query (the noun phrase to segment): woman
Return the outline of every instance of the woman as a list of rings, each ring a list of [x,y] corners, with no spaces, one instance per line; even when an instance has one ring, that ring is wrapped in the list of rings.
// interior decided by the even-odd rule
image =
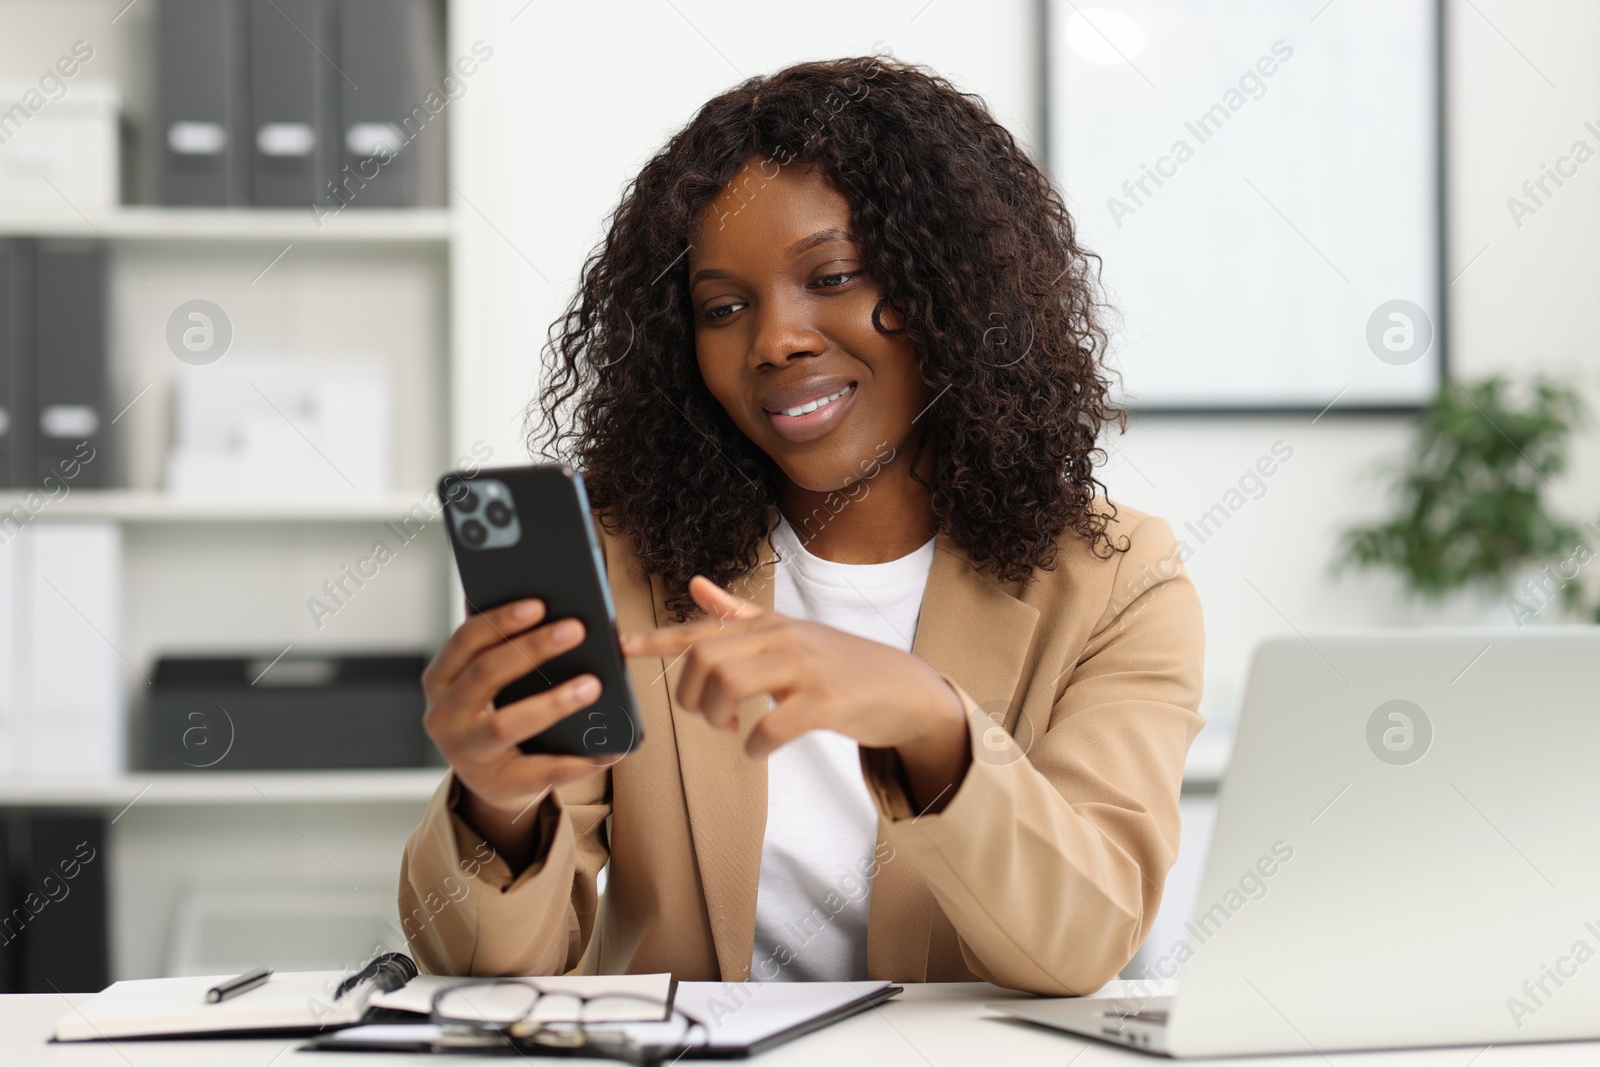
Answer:
[[[520,753],[515,744],[595,700],[593,678],[493,711],[497,689],[581,640],[580,625],[545,620],[538,601],[515,603],[463,623],[426,671],[427,730],[452,767],[405,850],[400,907],[412,949],[427,970],[460,974],[672,972],[682,979],[984,980],[1045,994],[1086,994],[1117,974],[1147,934],[1179,842],[1178,793],[1186,750],[1197,732],[1203,638],[1199,605],[1168,526],[1098,496],[1096,436],[1112,420],[1091,266],[1058,194],[981,103],[921,69],[873,58],[798,65],[712,99],[631,184],[550,345],[557,361],[542,398],[545,428],[586,475],[647,740],[615,765]],[[595,876],[610,862],[602,906]]]

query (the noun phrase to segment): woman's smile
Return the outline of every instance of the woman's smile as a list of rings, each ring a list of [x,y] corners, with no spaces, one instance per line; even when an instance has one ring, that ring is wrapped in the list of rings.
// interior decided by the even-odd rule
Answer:
[[[762,399],[760,404],[776,434],[785,441],[799,443],[813,441],[829,433],[845,419],[856,397],[858,386],[854,381],[841,384],[839,379],[811,376],[773,390]]]

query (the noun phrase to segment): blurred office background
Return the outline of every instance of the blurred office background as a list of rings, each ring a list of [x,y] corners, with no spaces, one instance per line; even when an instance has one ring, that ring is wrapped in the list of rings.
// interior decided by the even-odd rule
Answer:
[[[1331,627],[1454,622],[1542,625],[1588,617],[1595,578],[1574,561],[1577,537],[1600,550],[1600,469],[1592,427],[1564,434],[1566,395],[1595,400],[1600,336],[1600,71],[1591,60],[1600,11],[1574,0],[1321,0],[898,2],[825,10],[680,0],[566,5],[537,0],[0,0],[0,737],[0,989],[96,988],[110,978],[352,963],[378,943],[402,947],[393,901],[401,845],[441,773],[417,727],[416,670],[459,619],[459,595],[430,485],[451,466],[523,461],[522,410],[536,388],[538,352],[624,184],[663,140],[720,89],[799,60],[876,52],[928,65],[977,95],[1063,185],[1123,320],[1113,352],[1135,412],[1102,474],[1114,500],[1166,517],[1186,544],[1208,618],[1206,718],[1186,782],[1184,850],[1150,945],[1171,943],[1192,901],[1253,646],[1266,635]],[[1394,549],[1438,516],[1406,515],[1377,471],[1403,464],[1428,426],[1465,465],[1452,535],[1500,545],[1501,568]],[[1376,567],[1335,569],[1355,528],[1393,521]],[[1539,406],[1540,375],[1561,394]]]

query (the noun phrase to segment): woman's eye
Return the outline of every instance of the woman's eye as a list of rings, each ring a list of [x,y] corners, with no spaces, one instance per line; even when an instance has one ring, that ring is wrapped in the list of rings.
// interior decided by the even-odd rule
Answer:
[[[846,283],[857,276],[860,272],[854,271],[852,272],[841,272],[824,276],[818,279],[814,284],[824,288],[831,287],[837,287]]]
[[[726,317],[743,305],[736,303],[731,303],[707,308],[702,313],[702,319],[706,321],[715,321]]]

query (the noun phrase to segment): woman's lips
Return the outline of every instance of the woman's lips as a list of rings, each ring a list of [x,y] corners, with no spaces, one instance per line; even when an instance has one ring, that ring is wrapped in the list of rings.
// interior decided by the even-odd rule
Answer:
[[[803,414],[794,415],[769,411],[765,412],[776,434],[781,438],[792,443],[800,443],[815,440],[830,431],[845,415],[853,403],[858,387],[856,383],[852,383],[841,392],[813,410]]]

